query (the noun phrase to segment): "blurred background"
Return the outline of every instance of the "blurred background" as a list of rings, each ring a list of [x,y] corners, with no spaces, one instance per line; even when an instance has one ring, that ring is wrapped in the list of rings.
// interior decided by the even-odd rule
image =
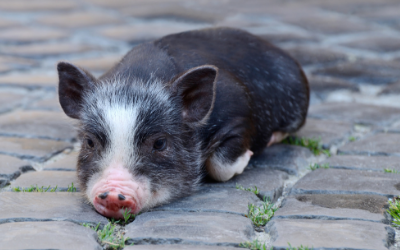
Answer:
[[[57,78],[55,64],[60,61],[69,61],[87,69],[98,76],[108,69],[135,45],[172,33],[208,27],[225,26],[240,28],[263,37],[272,43],[285,49],[302,64],[310,81],[312,92],[312,104],[335,101],[346,102],[361,102],[380,105],[400,107],[398,95],[400,91],[400,2],[396,0],[335,0],[329,1],[307,0],[298,1],[272,0],[201,0],[197,1],[179,0],[74,0],[55,1],[51,0],[17,0],[9,1],[1,0],[0,5],[0,88],[0,113],[19,106],[47,110],[60,110],[56,94]]]

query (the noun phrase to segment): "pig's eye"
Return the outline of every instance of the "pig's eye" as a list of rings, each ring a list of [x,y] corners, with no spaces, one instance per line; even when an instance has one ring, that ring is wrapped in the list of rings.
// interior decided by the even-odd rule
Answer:
[[[160,151],[165,149],[166,145],[166,138],[160,138],[155,141],[153,146],[155,150],[159,150]]]
[[[89,138],[87,138],[86,141],[87,145],[91,148],[95,147],[94,146],[94,144],[93,140],[92,140]]]

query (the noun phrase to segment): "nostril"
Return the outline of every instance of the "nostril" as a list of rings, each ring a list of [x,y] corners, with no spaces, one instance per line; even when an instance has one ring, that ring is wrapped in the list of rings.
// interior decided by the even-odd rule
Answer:
[[[124,195],[120,194],[118,194],[118,199],[121,200],[125,200],[126,199]]]
[[[97,196],[102,199],[106,199],[109,193],[110,192],[105,192],[99,195]]]

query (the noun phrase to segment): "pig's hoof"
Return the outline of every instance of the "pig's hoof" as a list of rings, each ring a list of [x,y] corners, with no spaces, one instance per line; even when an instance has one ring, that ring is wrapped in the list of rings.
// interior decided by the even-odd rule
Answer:
[[[98,194],[94,199],[93,203],[95,208],[98,212],[104,216],[118,219],[122,219],[124,214],[126,210],[134,212],[136,208],[136,203],[134,199],[126,195],[116,192],[107,192],[102,193]]]
[[[282,140],[286,138],[289,134],[284,132],[273,132],[272,136],[271,137],[269,143],[268,141],[267,147],[271,146],[273,144],[281,142]]]
[[[238,157],[235,162],[231,163],[225,163],[215,154],[210,158],[209,159],[207,165],[207,170],[210,176],[214,179],[218,181],[226,181],[230,179],[235,175],[240,174],[244,171],[245,167],[247,166],[250,159],[253,154],[253,152],[249,150],[247,150],[244,154]]]

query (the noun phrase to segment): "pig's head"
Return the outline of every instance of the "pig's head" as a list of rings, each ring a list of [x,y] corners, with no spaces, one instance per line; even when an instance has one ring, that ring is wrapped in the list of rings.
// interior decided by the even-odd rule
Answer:
[[[125,210],[130,209],[131,213],[136,213],[188,194],[195,190],[202,176],[203,158],[201,151],[201,143],[197,136],[197,131],[206,124],[212,110],[215,98],[215,81],[217,74],[217,67],[205,65],[184,72],[169,82],[164,82],[155,78],[145,82],[141,80],[127,80],[117,75],[111,79],[101,80],[97,79],[87,72],[70,64],[62,62],[58,64],[59,84],[59,101],[64,111],[68,116],[79,120],[79,136],[81,147],[77,168],[78,177],[81,189],[98,212],[106,217],[122,218]]]

